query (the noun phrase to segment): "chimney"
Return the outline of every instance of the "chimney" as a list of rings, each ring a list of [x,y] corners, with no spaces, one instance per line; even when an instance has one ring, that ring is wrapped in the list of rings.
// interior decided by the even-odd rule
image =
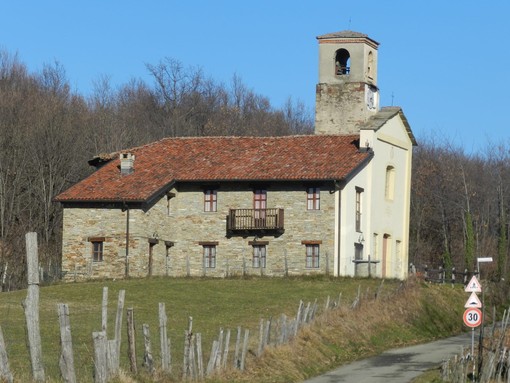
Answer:
[[[128,175],[134,172],[134,165],[135,155],[130,153],[121,153],[120,156],[120,166],[121,174],[124,175]]]

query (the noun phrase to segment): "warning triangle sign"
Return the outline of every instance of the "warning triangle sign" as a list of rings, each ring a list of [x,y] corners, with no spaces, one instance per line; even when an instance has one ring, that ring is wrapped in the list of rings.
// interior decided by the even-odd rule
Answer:
[[[482,291],[481,286],[479,282],[476,277],[477,276],[473,276],[470,281],[465,288],[465,292],[480,292]]]
[[[482,304],[475,292],[472,292],[464,307],[467,308],[481,308],[482,306]]]

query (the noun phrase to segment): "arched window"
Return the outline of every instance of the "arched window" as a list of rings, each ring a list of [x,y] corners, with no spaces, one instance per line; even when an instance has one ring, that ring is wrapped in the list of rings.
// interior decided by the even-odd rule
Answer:
[[[371,50],[368,54],[368,63],[367,74],[369,78],[373,78],[373,54]]]
[[[335,75],[338,76],[345,75],[349,74],[350,70],[350,56],[349,52],[345,49],[341,49],[337,50],[335,56]]]
[[[386,171],[385,195],[386,199],[391,200],[395,199],[394,198],[395,180],[395,168],[392,166],[387,166]]]

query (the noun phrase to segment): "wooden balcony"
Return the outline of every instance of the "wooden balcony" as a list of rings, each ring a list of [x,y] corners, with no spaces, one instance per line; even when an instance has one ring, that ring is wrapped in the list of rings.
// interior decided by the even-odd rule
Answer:
[[[278,236],[284,233],[284,209],[272,208],[274,209],[230,209],[227,218],[227,235],[228,237],[236,235],[246,236],[255,235],[273,235]]]

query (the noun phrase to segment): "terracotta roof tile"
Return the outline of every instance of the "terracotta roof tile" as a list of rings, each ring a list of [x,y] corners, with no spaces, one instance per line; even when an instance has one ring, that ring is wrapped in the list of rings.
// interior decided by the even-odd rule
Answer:
[[[211,182],[219,181],[322,180],[343,180],[371,155],[358,151],[356,143],[359,135],[311,135],[307,136],[264,137],[214,137],[168,138],[143,146],[122,151],[135,154],[134,173],[127,175],[121,175],[119,153],[113,153],[109,162],[88,177],[68,189],[56,197],[55,201],[66,202],[89,201],[145,201],[174,182],[184,181]]]

